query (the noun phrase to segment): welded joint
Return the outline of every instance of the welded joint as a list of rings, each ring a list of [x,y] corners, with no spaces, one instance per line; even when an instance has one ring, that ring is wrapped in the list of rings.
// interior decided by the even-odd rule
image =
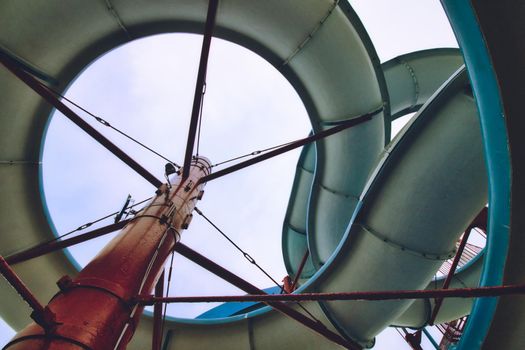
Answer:
[[[306,233],[306,229],[301,229],[297,227],[296,227],[290,223],[287,223],[288,228],[289,228],[296,233],[306,236],[307,232]]]
[[[336,126],[347,123],[352,120],[355,119],[367,116],[368,118],[365,120],[371,120],[377,116],[381,113],[385,111],[385,106],[383,102],[381,104],[368,112],[362,113],[362,114],[346,116],[342,118],[330,120],[321,120],[316,123],[321,127],[331,127]]]
[[[328,11],[325,15],[316,25],[310,32],[308,32],[305,38],[291,54],[283,61],[282,66],[288,65],[293,58],[298,55],[317,33],[325,23],[330,16],[334,11],[337,6],[338,6],[339,0],[335,0],[331,6]]]
[[[400,59],[400,63],[403,64],[408,71],[410,75],[413,82],[414,88],[414,95],[412,104],[409,109],[416,107],[418,105],[418,101],[420,92],[420,88],[419,83],[417,77],[413,68],[407,61]]]
[[[404,252],[431,260],[445,261],[455,256],[456,250],[449,251],[442,254],[438,254],[426,252],[411,248],[405,245],[399,243],[392,240],[372,229],[366,225],[361,223],[354,223],[355,226],[359,226],[366,232],[370,234],[377,239],[390,246],[400,250]]]
[[[359,201],[359,196],[355,196],[357,195],[347,193],[333,189],[321,183],[319,183],[318,186],[323,189],[335,195],[340,196],[346,198],[352,198],[356,200],[357,201]]]
[[[306,168],[305,167],[301,165],[297,165],[297,169],[299,169],[306,172],[310,174],[314,174],[314,171]]]

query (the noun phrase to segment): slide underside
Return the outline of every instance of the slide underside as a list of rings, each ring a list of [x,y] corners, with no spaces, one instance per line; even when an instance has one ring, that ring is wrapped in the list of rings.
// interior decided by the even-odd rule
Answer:
[[[293,276],[304,251],[310,250],[310,258],[301,278],[301,291],[331,292],[365,290],[412,289],[431,288],[432,277],[442,263],[454,255],[457,238],[487,202],[488,189],[478,113],[466,69],[459,69],[463,61],[456,50],[433,50],[405,55],[381,65],[370,40],[354,11],[346,2],[322,1],[222,0],[219,7],[216,35],[247,47],[267,59],[292,83],[305,103],[315,133],[371,111],[378,111],[370,121],[321,141],[302,152],[283,231],[283,253],[288,272]],[[113,13],[101,2],[66,2],[54,0],[28,5],[12,0],[0,3],[0,51],[16,60],[62,91],[84,67],[103,53],[134,38],[171,31],[201,32],[207,5],[203,0],[113,2]],[[53,231],[41,193],[41,142],[51,109],[5,69],[0,69],[1,155],[3,160],[17,160],[10,166],[0,165],[0,250],[4,256],[53,237]],[[171,320],[167,326],[166,349],[208,348],[219,349],[329,349],[338,347],[278,313],[262,308],[248,314],[213,320]],[[302,303],[312,314],[330,328],[366,346],[372,346],[375,336],[389,325],[404,325],[417,328],[425,325],[433,306],[430,302],[395,301],[391,302],[358,302]],[[15,270],[42,301],[48,300],[58,291],[55,282],[64,275],[74,276],[77,271],[65,254],[58,252],[16,265]],[[30,311],[10,287],[4,283],[0,285],[2,318],[17,330],[29,322]],[[453,286],[477,286],[484,260],[481,256],[456,274]],[[468,314],[471,300],[451,300],[444,303],[437,321],[446,321]],[[129,349],[146,349],[151,343],[151,319],[144,317]],[[393,119],[417,110],[416,115],[391,143],[388,134]]]

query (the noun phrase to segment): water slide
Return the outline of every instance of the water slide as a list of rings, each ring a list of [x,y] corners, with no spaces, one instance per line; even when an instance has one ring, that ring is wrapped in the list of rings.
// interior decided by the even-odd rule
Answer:
[[[407,56],[382,68],[368,36],[356,15],[346,2],[320,1],[301,2],[224,0],[219,7],[216,35],[238,43],[260,54],[281,71],[295,87],[306,105],[315,132],[367,113],[376,114],[370,121],[318,143],[301,157],[305,165],[297,175],[292,198],[304,196],[291,201],[284,226],[294,232],[285,233],[284,256],[290,274],[308,246],[312,257],[304,274],[302,291],[334,291],[426,288],[441,262],[453,255],[455,241],[487,200],[487,177],[483,160],[482,140],[472,90],[479,99],[482,83],[475,79],[471,90],[465,70],[459,71],[432,95],[450,66],[427,80],[415,67],[425,59]],[[170,31],[200,32],[206,7],[206,1],[138,2],[129,3],[114,2],[112,7],[90,2],[68,3],[50,1],[28,7],[17,1],[4,1],[0,7],[0,40],[3,55],[8,55],[41,79],[63,90],[84,66],[108,50],[134,38]],[[0,209],[1,254],[7,255],[53,236],[53,227],[41,197],[41,142],[51,108],[2,68],[0,103],[2,110],[0,188],[2,195]],[[250,313],[218,320],[170,321],[166,349],[205,348],[243,349],[280,348],[330,349],[338,347],[279,314],[263,308]],[[366,346],[371,346],[375,335],[390,324],[422,325],[424,307],[405,301],[368,303],[363,302],[303,303],[321,322]],[[64,253],[58,252],[16,265],[15,270],[42,301],[48,300],[58,291],[54,283],[64,274],[75,275],[75,268]],[[495,299],[474,304],[472,327],[477,324],[482,331],[467,329],[468,339],[494,339],[491,332],[506,326]],[[29,322],[29,310],[6,283],[0,285],[0,295],[7,301],[0,305],[1,316],[17,330]],[[420,107],[428,98],[415,119],[384,149],[391,119]],[[129,348],[142,349],[150,347],[151,319],[144,318]],[[492,229],[503,230],[506,221],[495,214],[494,202],[498,197],[498,187],[489,178]],[[477,281],[483,261],[479,258],[459,273],[457,280]],[[519,273],[488,253],[489,260],[506,268],[506,280],[518,280]],[[473,38],[463,49],[471,77],[477,77],[476,63],[469,60]],[[494,175],[492,149],[483,141],[492,180]],[[463,10],[460,5],[445,5],[454,26],[454,15]],[[506,342],[515,345],[524,340],[508,329]],[[478,311],[483,303],[492,303],[489,320]],[[483,267],[481,283],[495,283],[486,276],[491,267]],[[442,320],[456,316],[446,312],[455,308],[444,305]],[[466,30],[456,29],[463,46]],[[483,107],[481,113],[482,126],[488,124]],[[294,207],[296,203],[308,203],[308,207]],[[499,323],[489,323],[494,313]],[[303,190],[311,185],[311,194]],[[515,259],[512,248],[509,259]]]

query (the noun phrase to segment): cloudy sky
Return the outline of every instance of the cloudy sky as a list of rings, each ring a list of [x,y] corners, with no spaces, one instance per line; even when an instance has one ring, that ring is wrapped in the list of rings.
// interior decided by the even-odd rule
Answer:
[[[67,96],[92,112],[176,162],[182,163],[188,128],[202,36],[182,34],[169,34],[136,41],[107,54],[87,68],[67,92]],[[310,129],[305,110],[296,93],[282,76],[261,58],[234,44],[214,38],[212,45],[204,106],[200,153],[215,163],[243,154],[306,136]],[[147,182],[60,115],[55,115],[50,125],[44,151],[43,164],[45,198],[58,234],[63,233],[119,209],[129,193],[138,201],[151,196],[154,189]],[[286,274],[281,253],[281,230],[299,151],[295,151],[209,183],[199,208],[245,250],[279,282]],[[458,47],[439,2],[430,0],[376,1],[350,1],[367,28],[382,62],[404,53],[433,47]],[[183,233],[183,242],[260,287],[271,287],[271,281],[251,265],[200,217],[195,216],[190,229]],[[171,295],[212,295],[243,293],[176,255]],[[126,139],[85,116],[87,120],[161,179],[165,161],[133,144]],[[70,250],[79,265],[85,265],[109,239],[110,235],[78,246]],[[170,306],[170,314],[183,317],[194,317],[211,306],[195,304],[187,306]],[[407,348],[397,335],[379,337],[377,349],[392,349],[396,340],[401,348]],[[3,326],[0,330],[0,344],[6,342],[14,333]]]

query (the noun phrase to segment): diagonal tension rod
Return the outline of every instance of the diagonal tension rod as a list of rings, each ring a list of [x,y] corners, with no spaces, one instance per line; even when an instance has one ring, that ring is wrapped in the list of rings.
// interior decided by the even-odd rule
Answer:
[[[371,119],[375,115],[383,111],[383,107],[380,108],[352,119],[338,123],[333,127],[323,131],[314,134],[308,137],[286,144],[282,147],[273,150],[269,152],[256,157],[215,172],[200,179],[200,182],[204,183],[221,177],[255,164],[282,154],[294,149],[322,139],[335,134],[352,127],[358,125]]]
[[[23,262],[49,253],[66,248],[109,233],[122,229],[131,219],[123,220],[117,223],[102,227],[68,239],[46,242],[27,249],[18,253],[12,254],[4,259],[11,265]]]
[[[219,265],[195,251],[180,242],[173,247],[176,252],[190,260],[247,293],[261,295],[267,295],[265,292]],[[331,341],[336,343],[348,349],[354,350],[362,348],[358,344],[350,340],[348,340],[326,328],[322,323],[314,321],[286,304],[279,302],[267,302],[268,305],[280,312],[302,324],[311,330]],[[144,298],[140,296],[138,298],[139,303],[142,303]]]
[[[34,77],[22,69],[5,54],[0,53],[0,61],[3,65],[23,82],[64,115],[113,154],[131,168],[157,188],[161,186],[162,182],[151,173],[98,131],[85,121],[55,96],[46,86],[42,84]]]
[[[199,117],[202,104],[203,92],[206,76],[212,34],[215,26],[215,22],[219,0],[209,0],[207,16],[205,25],[204,34],[199,65],[192,110],[184,161],[183,165],[182,174],[183,179],[187,178],[189,174],[190,165],[193,153]]]

